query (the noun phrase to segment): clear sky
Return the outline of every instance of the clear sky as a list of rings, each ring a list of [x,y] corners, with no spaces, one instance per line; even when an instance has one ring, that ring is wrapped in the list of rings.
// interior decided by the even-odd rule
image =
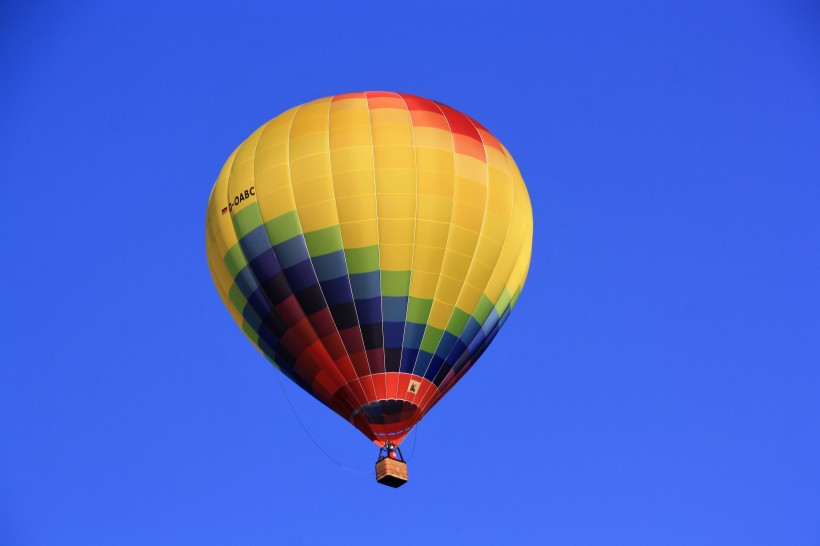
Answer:
[[[0,545],[312,544],[817,545],[820,537],[820,11],[808,1],[583,2],[299,2],[141,2],[5,2],[0,13],[0,150],[4,211],[0,219]],[[204,253],[204,209],[219,168],[235,146],[259,125],[295,105],[326,95],[363,90],[395,90],[440,100],[481,121],[509,148],[528,183],[535,216],[534,255],[526,288],[514,313],[484,357],[405,442],[411,481],[398,491],[374,483],[376,449],[360,433],[287,381],[247,342],[224,308],[211,282]],[[347,470],[319,451],[291,412],[285,394],[318,444]]]

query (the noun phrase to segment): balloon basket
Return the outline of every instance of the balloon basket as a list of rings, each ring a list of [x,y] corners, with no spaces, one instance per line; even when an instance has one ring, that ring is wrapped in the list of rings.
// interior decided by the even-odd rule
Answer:
[[[382,458],[377,462],[375,467],[376,471],[376,480],[380,483],[395,488],[399,487],[408,481],[408,476],[407,465],[405,462],[390,458]]]

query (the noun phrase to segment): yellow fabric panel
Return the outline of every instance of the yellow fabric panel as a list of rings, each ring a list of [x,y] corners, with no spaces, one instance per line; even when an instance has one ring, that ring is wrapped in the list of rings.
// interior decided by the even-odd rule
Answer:
[[[408,271],[410,268],[414,248],[412,244],[388,244],[381,240],[379,249],[380,257],[380,269],[390,271]]]
[[[302,205],[299,200],[299,193],[304,193],[304,191],[298,193],[294,187],[295,198],[297,203],[299,220],[304,233],[308,233],[337,224],[337,215],[336,202],[332,199],[319,203],[308,205]]]
[[[355,248],[376,245],[379,239],[377,221],[376,187],[369,111],[366,98],[363,97],[331,102],[329,110],[329,146],[333,188],[336,199],[337,214],[344,248]]]
[[[452,134],[448,131],[432,127],[424,127],[414,126],[413,129],[417,148],[428,148],[431,152],[436,151],[446,152],[451,157],[449,161],[443,161],[443,165],[452,164],[452,157],[453,143]]]
[[[228,176],[227,187],[227,194],[230,200],[237,195],[243,194],[255,184],[254,173],[254,162],[257,143],[265,127],[264,125],[251,134],[238,148],[230,171]],[[236,204],[231,208],[230,215],[234,217],[251,203],[257,200],[256,195],[252,195],[244,199],[237,205]]]
[[[377,216],[375,198],[371,200],[366,199],[368,194],[361,194],[344,198],[337,195],[336,204],[340,224],[370,220],[375,220]],[[338,188],[340,184],[336,177],[333,177],[334,187]],[[362,197],[366,198],[362,203]],[[373,195],[372,191],[369,195]]]
[[[406,244],[412,247],[413,241],[415,222],[413,218],[408,219],[402,218],[395,219],[389,218],[383,218],[379,220],[380,233],[380,244]],[[403,270],[405,271],[409,270],[409,267]]]
[[[415,260],[411,281],[411,295],[415,297],[430,299],[432,298],[436,288],[439,276],[438,272],[432,273],[420,270],[415,268]],[[419,252],[420,250],[417,246],[414,251]]]
[[[222,213],[223,208],[228,206],[228,198],[227,183],[230,171],[236,156],[237,151],[234,151],[224,165],[211,192],[206,219],[206,252],[212,277],[217,287],[221,298],[240,328],[243,320],[239,311],[228,298],[228,292],[233,282],[233,278],[228,270],[223,258],[227,251],[237,242],[230,215]]]
[[[340,228],[344,249],[364,247],[378,244],[378,236],[377,223],[376,219],[357,222],[346,222],[342,220],[340,215]]]
[[[364,170],[372,169],[373,165],[373,152],[371,146],[351,145],[345,145],[338,139],[334,136],[335,132],[331,131],[329,140],[332,144],[330,158],[332,165],[334,177],[351,173],[355,173]],[[369,139],[369,127],[366,134]]]
[[[527,193],[523,181],[508,155],[508,162],[514,187],[513,204],[513,210],[507,235],[494,271],[485,289],[485,294],[492,303],[497,302],[504,288],[508,283],[521,253],[524,249],[527,236],[528,224],[531,225],[532,214]]]
[[[452,215],[444,257],[441,268],[441,276],[435,295],[428,324],[436,328],[442,329],[446,327],[458,298],[476,248],[486,205],[488,180],[486,164],[472,157],[456,154],[454,158],[454,195]]]
[[[375,108],[371,110],[371,122],[374,127],[379,126],[393,126],[398,131],[402,130],[409,131],[411,127],[411,122],[409,112],[406,108]],[[386,144],[392,142],[383,140],[378,138],[374,138],[374,144]],[[404,141],[403,136],[400,140],[395,142],[397,144]]]
[[[452,137],[450,133],[437,128],[419,127],[414,126],[413,130],[416,148],[417,180],[417,201],[415,245],[411,277],[410,295],[417,298],[430,299],[434,298],[439,275],[445,252],[453,206],[455,164]]]
[[[416,185],[414,139],[410,115],[406,109],[378,108],[371,111],[371,123],[377,200],[378,226],[380,249],[380,269],[392,271],[411,271],[415,231],[416,201],[415,197]]]
[[[514,295],[515,291],[523,287],[529,267],[531,256],[533,229],[533,219],[531,205],[528,193],[516,166],[514,165],[514,161],[510,157],[510,162],[514,170],[517,175],[515,179],[517,193],[523,194],[522,210],[520,216],[524,218],[525,223],[523,240],[519,254],[509,279],[506,285],[511,295]]]
[[[303,231],[307,233],[338,224],[337,206],[332,175],[329,136],[330,100],[310,104],[310,110],[305,109],[299,112],[293,122],[292,134],[298,130],[304,136],[300,139],[291,141],[290,156],[292,189],[298,217]]]
[[[267,123],[259,138],[256,159],[257,201],[263,221],[267,222],[295,209],[295,204],[290,182],[289,146],[288,137],[292,122],[299,108],[295,108]]]
[[[376,166],[377,171],[389,176],[390,183],[386,185],[381,183],[379,190],[379,195],[408,195],[413,197],[412,200],[415,208],[417,181],[417,175],[415,167],[409,168],[380,168],[377,161]]]
[[[474,312],[481,296],[491,277],[498,261],[509,226],[512,212],[515,187],[505,158],[501,152],[485,145],[485,152],[488,158],[487,171],[488,180],[485,216],[481,228],[481,232],[465,283],[456,305],[460,309],[470,314]]]
[[[416,198],[415,193],[409,194],[379,194],[377,197],[377,203],[380,217],[388,218],[398,220],[410,220],[412,225],[415,226]]]

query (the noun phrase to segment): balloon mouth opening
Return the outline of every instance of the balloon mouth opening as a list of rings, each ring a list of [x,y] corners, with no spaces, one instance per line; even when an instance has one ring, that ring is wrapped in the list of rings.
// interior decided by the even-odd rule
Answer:
[[[380,400],[363,405],[356,409],[350,416],[350,421],[352,421],[360,414],[365,418],[368,423],[376,425],[387,425],[400,423],[413,419],[416,415],[419,409],[417,405],[411,402],[404,400],[388,399],[386,400]]]

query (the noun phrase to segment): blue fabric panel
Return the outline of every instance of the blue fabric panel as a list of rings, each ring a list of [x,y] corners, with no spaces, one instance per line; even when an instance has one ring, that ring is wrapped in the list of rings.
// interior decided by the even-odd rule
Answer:
[[[434,355],[424,350],[420,350],[419,353],[418,358],[413,368],[413,373],[417,375],[424,376],[427,369],[433,356]]]
[[[458,338],[449,332],[445,331],[443,334],[441,339],[435,352],[436,355],[443,359],[446,358],[450,351],[454,345]]]
[[[279,244],[274,247],[278,259],[283,269],[286,269],[300,262],[310,259],[304,238],[301,234]]]
[[[482,330],[486,337],[489,333],[498,321],[499,317],[497,310],[494,307],[493,309],[485,322],[482,327]]]
[[[412,349],[419,349],[421,344],[426,325],[413,323],[414,322],[407,322],[406,324],[403,344],[405,348]]]
[[[481,324],[477,321],[471,316],[468,321],[463,331],[459,337],[463,341],[465,345],[469,345],[469,343],[481,329]]]
[[[354,296],[357,300],[377,297],[381,297],[380,272],[378,271],[350,275],[350,280]]]
[[[471,342],[469,346],[468,345],[468,350],[471,355],[476,353],[481,344],[483,343],[486,338],[486,335],[482,330]]]
[[[246,299],[249,299],[254,292],[259,288],[259,284],[248,266],[246,264],[237,274],[234,281]]]
[[[404,323],[406,316],[408,301],[408,297],[384,296],[382,298],[382,303],[385,322],[389,322]]]
[[[347,283],[347,269],[343,251],[336,251],[328,254],[312,258],[316,274],[320,281],[327,281],[343,277]]]
[[[271,248],[271,244],[263,224],[248,233],[243,237],[239,241],[244,254],[247,260],[250,261],[262,254],[267,249]]]

